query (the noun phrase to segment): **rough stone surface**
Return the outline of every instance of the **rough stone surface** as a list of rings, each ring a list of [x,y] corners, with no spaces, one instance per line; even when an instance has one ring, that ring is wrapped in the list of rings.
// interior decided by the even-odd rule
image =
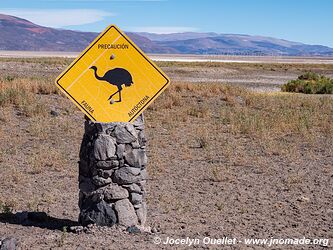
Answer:
[[[83,137],[80,150],[79,173],[79,205],[80,209],[79,222],[84,226],[91,224],[95,224],[105,226],[111,226],[118,223],[120,226],[145,228],[144,224],[146,220],[147,208],[145,201],[145,188],[147,176],[146,168],[147,160],[145,148],[146,141],[144,131],[144,119],[142,115],[132,123],[94,123],[88,120],[85,123],[85,133]]]
[[[121,157],[122,159],[125,151],[125,144],[118,144],[117,147],[117,152],[116,150],[117,157],[121,159]]]
[[[138,141],[140,145],[141,146],[145,146],[147,141],[145,135],[144,131],[139,131],[138,136]]]
[[[143,204],[142,203],[143,196],[141,194],[135,193],[131,193],[130,200],[133,205]]]
[[[114,138],[108,135],[99,134],[94,144],[94,148],[93,153],[95,159],[100,161],[101,160],[105,161],[106,160],[111,158],[115,156],[116,149],[115,142]]]
[[[79,218],[79,220],[80,224],[85,225],[83,226],[90,224],[97,224],[103,226],[113,226],[117,221],[117,217],[115,213],[115,212],[110,205],[104,201],[102,201],[98,203],[93,203],[92,201],[88,201],[84,203],[83,204]]]
[[[138,141],[139,140],[136,141],[131,143],[132,148],[135,149],[139,149],[141,147]]]
[[[112,175],[114,171],[115,170],[109,169],[110,170],[100,169],[94,169],[92,175],[98,175],[98,176],[103,178],[106,179],[112,176]]]
[[[92,182],[97,186],[104,186],[112,182],[112,181],[111,177],[106,179],[97,175],[92,177]]]
[[[145,168],[143,169],[142,170],[140,174],[141,176],[141,180],[145,180],[144,181],[148,179],[148,174],[146,169]],[[144,182],[138,182],[140,183],[146,183]],[[143,185],[145,184],[141,184]]]
[[[117,201],[115,204],[115,211],[117,212],[118,216],[118,222],[119,224],[127,227],[137,225],[138,223],[138,218],[134,209],[134,208],[128,199],[124,199]]]
[[[17,241],[16,239],[12,237],[7,237],[9,238],[6,238],[1,241],[0,250],[15,250],[16,248]]]
[[[134,226],[132,226],[127,228],[126,231],[131,234],[146,233],[150,233],[148,234],[152,233],[152,228],[148,226],[138,225]]]
[[[144,117],[145,116],[141,115],[133,122],[133,126],[137,129],[136,130],[142,131],[140,130],[144,130]]]
[[[104,161],[97,161],[95,164],[96,168],[104,169],[106,170],[114,168],[119,166],[120,164],[118,160],[108,160]]]
[[[91,192],[95,190],[95,187],[93,183],[91,178],[86,178],[82,176],[80,176],[79,179],[79,187],[80,191],[84,192],[82,193],[87,193]]]
[[[137,134],[135,127],[131,124],[130,123],[126,123],[125,127],[130,134],[132,135],[134,140],[132,142],[137,140],[138,135]]]
[[[79,175],[82,176],[89,176],[90,172],[89,171],[90,169],[88,163],[84,160],[80,160],[79,163]]]
[[[147,159],[146,155],[145,150],[132,148],[132,149],[126,151],[124,155],[126,162],[130,165],[139,168],[146,165],[147,163]]]
[[[104,190],[104,199],[107,201],[115,200],[120,199],[124,199],[129,197],[129,192],[124,188],[118,185],[114,184],[112,185],[108,185]]]
[[[129,184],[137,182],[143,179],[140,173],[140,169],[132,167],[123,167],[115,171],[114,176],[114,180],[116,183],[123,184]]]
[[[81,191],[80,192],[80,200],[84,201],[88,199],[94,202],[95,203],[97,203],[103,200],[104,196],[103,190],[101,189],[96,189],[98,190],[89,193],[85,193]]]
[[[115,127],[119,123],[92,123],[93,128],[94,126],[94,131],[95,131],[100,134],[109,134],[109,131],[113,131]]]
[[[118,144],[124,144],[134,142],[136,139],[136,135],[134,135],[131,128],[129,132],[128,127],[129,127],[133,128],[133,130],[135,130],[134,127],[132,126],[127,126],[127,124],[124,126],[116,126],[115,130],[114,128],[114,133],[116,140]]]
[[[129,192],[134,193],[142,193],[142,191],[139,185],[138,185],[134,183],[133,184],[125,185],[122,186],[125,187]]]
[[[146,202],[143,202],[141,207],[137,209],[136,208],[136,212],[138,219],[138,221],[140,225],[144,225],[146,223],[147,213],[147,207]]]

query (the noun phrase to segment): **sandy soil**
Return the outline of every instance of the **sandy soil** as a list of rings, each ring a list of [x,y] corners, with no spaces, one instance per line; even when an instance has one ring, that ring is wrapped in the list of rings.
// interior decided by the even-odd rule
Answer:
[[[166,64],[163,68],[173,80],[179,81],[197,83],[211,82],[214,83],[226,83],[245,87],[255,91],[264,92],[275,92],[280,91],[282,85],[293,79],[296,79],[298,75],[310,70],[322,74],[333,77],[333,65],[329,64],[325,64],[322,68],[320,65],[316,65],[316,67],[308,66],[305,64],[286,64],[272,63],[268,64],[262,63],[224,63],[219,67],[209,67],[203,63],[199,64],[195,67],[189,65],[191,64],[184,64],[180,63],[169,66]]]
[[[333,57],[301,57],[255,56],[200,55],[163,54],[148,54],[149,58],[158,63],[168,62],[185,63],[191,62],[200,63],[225,63],[232,66],[225,69],[222,67],[214,68],[202,66],[194,68],[190,66],[185,66],[177,65],[163,68],[171,78],[177,81],[194,82],[217,82],[241,85],[256,91],[265,92],[279,91],[281,85],[292,79],[294,79],[302,72],[306,71],[303,66],[310,65],[310,67],[304,67],[311,69],[311,65],[325,65],[329,70],[318,72],[333,77]],[[68,58],[76,58],[80,52],[24,51],[0,51],[0,57],[19,58],[57,58],[61,57]],[[244,67],[247,63],[250,67]],[[19,70],[24,70],[21,66]]]
[[[320,129],[304,127],[306,130],[273,134],[267,129],[258,134],[235,129],[225,120],[223,113],[249,109],[260,117],[264,117],[270,112],[265,105],[257,107],[254,100],[249,107],[245,105],[245,95],[227,97],[209,91],[203,96],[189,90],[178,93],[166,93],[157,99],[153,107],[146,111],[146,130],[149,140],[148,152],[149,162],[148,170],[150,175],[148,191],[148,225],[156,229],[156,233],[131,234],[115,228],[92,228],[81,234],[66,232],[65,227],[77,225],[78,203],[78,152],[83,133],[83,116],[70,101],[59,95],[38,95],[38,99],[46,108],[45,115],[26,117],[14,104],[0,108],[0,170],[1,174],[0,197],[2,211],[0,215],[0,239],[11,236],[17,238],[20,249],[243,249],[329,249],[333,242],[333,159],[332,128]],[[298,73],[280,74],[285,70],[273,71],[234,67],[210,68],[203,71],[187,66],[162,65],[173,81],[197,82],[199,76],[219,82],[228,79],[237,83],[270,81],[274,87]],[[40,77],[51,82],[65,66],[40,63],[9,62],[0,62],[0,77],[11,75],[17,77]],[[312,239],[321,238],[330,240],[329,244],[300,246],[282,245],[244,245],[245,238],[304,238]],[[206,237],[214,239],[235,238],[243,243],[224,245],[206,245],[201,243],[194,246],[154,244],[158,236],[163,242],[168,238],[189,238],[202,240]],[[43,211],[48,217],[26,224],[18,222],[16,214],[22,211]],[[297,108],[311,107],[310,99],[306,97]],[[332,119],[333,113],[325,113],[325,121]],[[286,106],[286,112],[293,111]],[[56,111],[56,115],[49,112]]]

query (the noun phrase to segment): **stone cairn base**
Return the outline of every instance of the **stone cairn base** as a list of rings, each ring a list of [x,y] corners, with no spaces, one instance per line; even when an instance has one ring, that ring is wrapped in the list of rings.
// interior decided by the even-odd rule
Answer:
[[[80,151],[79,172],[79,206],[80,210],[79,219],[79,223],[84,226],[91,224],[103,226],[112,226],[116,224],[127,227],[136,226],[144,226],[146,220],[147,208],[145,200],[145,188],[147,176],[146,168],[147,160],[145,149],[144,119],[142,114],[136,120],[133,124],[129,123],[95,123],[89,120],[85,121],[85,133],[82,142]]]

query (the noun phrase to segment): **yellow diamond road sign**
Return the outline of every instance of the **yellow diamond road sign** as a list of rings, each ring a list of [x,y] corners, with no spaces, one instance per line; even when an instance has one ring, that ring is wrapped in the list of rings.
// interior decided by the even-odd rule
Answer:
[[[101,122],[131,122],[146,109],[151,102],[169,85],[169,79],[130,39],[115,26],[111,25],[93,41],[91,45],[57,78],[56,84],[91,120]]]

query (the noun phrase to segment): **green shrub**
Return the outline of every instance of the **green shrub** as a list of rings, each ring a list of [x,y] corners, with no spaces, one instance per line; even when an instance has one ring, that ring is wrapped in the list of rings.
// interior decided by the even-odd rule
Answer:
[[[300,75],[296,80],[292,80],[290,81],[286,84],[282,85],[281,90],[287,92],[293,92],[309,94],[333,94],[333,79],[331,79],[322,75],[312,72],[307,72],[307,73]]]
[[[15,78],[12,76],[6,76],[5,78],[4,76],[4,80],[7,82],[12,82]]]

